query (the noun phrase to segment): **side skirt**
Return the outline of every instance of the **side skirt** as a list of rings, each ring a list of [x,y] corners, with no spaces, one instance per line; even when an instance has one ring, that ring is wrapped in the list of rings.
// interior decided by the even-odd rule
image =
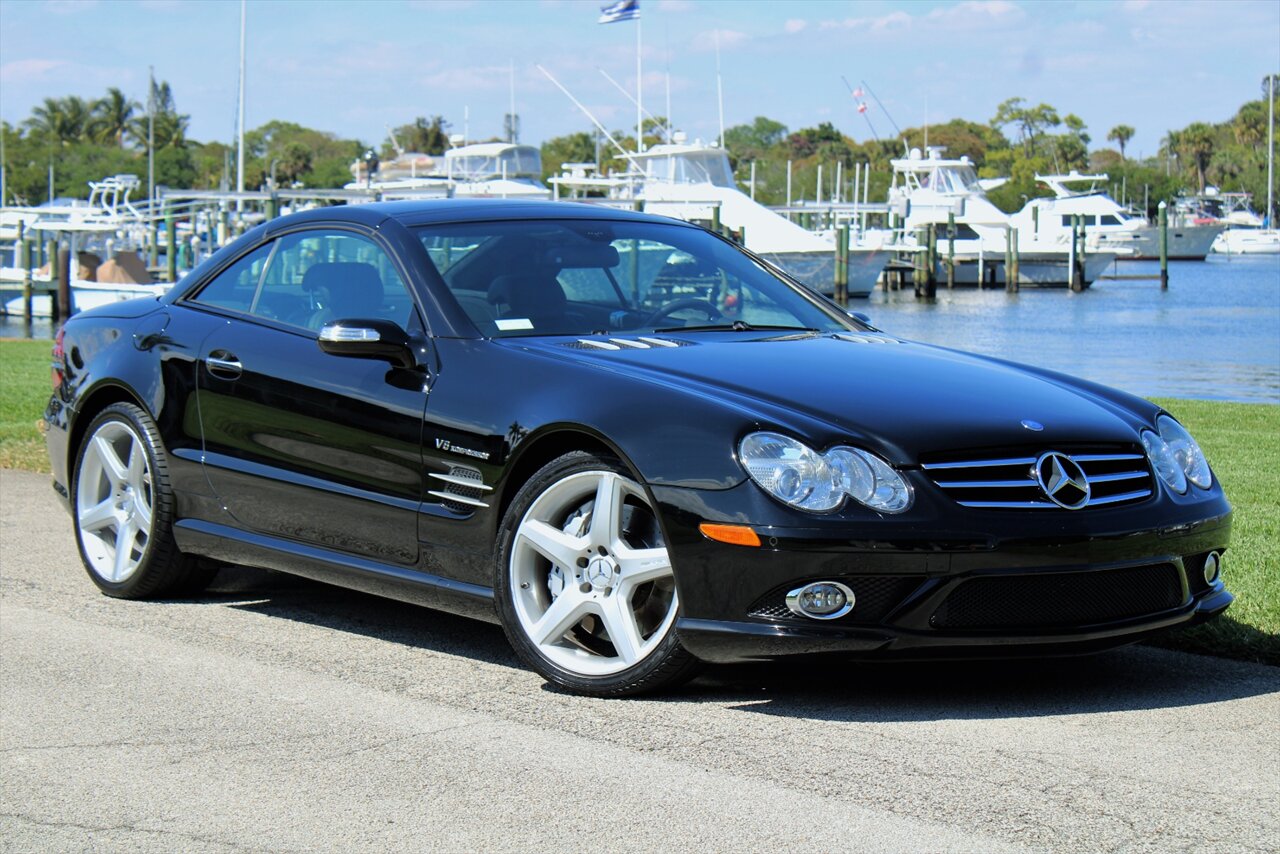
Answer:
[[[275,570],[335,585],[494,623],[498,623],[492,589],[296,542],[249,532],[229,526],[195,519],[181,519],[174,524],[174,536],[180,550],[226,562]]]

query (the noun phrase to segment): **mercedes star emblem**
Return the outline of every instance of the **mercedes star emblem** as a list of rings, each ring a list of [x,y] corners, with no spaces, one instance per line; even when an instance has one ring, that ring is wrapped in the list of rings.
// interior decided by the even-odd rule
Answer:
[[[1056,504],[1066,509],[1080,509],[1088,504],[1091,492],[1089,481],[1080,466],[1064,453],[1052,451],[1040,456],[1035,465],[1036,478],[1045,495]]]

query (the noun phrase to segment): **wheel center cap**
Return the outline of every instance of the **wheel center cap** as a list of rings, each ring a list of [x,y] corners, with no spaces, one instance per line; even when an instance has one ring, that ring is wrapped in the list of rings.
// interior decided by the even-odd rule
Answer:
[[[610,557],[600,556],[591,560],[586,570],[586,580],[591,584],[593,588],[599,590],[612,585],[617,565]]]

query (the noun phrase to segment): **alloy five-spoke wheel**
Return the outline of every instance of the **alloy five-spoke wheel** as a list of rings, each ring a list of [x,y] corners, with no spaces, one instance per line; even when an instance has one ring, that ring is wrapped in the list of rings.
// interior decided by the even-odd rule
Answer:
[[[130,425],[122,421],[106,421],[89,438],[81,460],[76,497],[76,516],[85,557],[90,570],[110,583],[126,582],[136,571],[146,552],[153,525],[153,494],[152,473],[142,441]]]
[[[556,683],[584,693],[618,695],[653,689],[689,675],[693,661],[678,643],[673,629],[679,605],[672,563],[655,514],[642,487],[613,460],[575,452],[555,461],[536,474],[519,492],[504,520],[504,545],[496,571],[500,613],[513,645],[534,668]]]
[[[153,419],[142,409],[129,403],[117,403],[107,407],[92,420],[78,449],[73,472],[72,505],[75,528],[83,562],[93,582],[108,595],[123,598],[143,598],[154,595],[193,592],[206,586],[217,570],[213,565],[180,553],[172,537],[173,497],[168,480],[168,457]]]

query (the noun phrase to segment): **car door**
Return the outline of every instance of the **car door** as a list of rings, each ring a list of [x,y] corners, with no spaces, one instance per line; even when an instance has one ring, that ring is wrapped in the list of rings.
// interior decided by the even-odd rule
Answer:
[[[313,227],[284,234],[254,252],[265,264],[215,279],[191,299],[191,306],[224,315],[227,320],[205,338],[198,373],[198,398],[206,472],[211,486],[235,524],[245,530],[406,566],[414,565],[418,556],[416,525],[422,493],[421,429],[427,393],[425,374],[379,361],[326,354],[318,348],[317,333],[325,323],[344,318],[375,318],[395,321],[411,333],[422,333],[422,320],[392,254],[369,233],[338,227]]]

